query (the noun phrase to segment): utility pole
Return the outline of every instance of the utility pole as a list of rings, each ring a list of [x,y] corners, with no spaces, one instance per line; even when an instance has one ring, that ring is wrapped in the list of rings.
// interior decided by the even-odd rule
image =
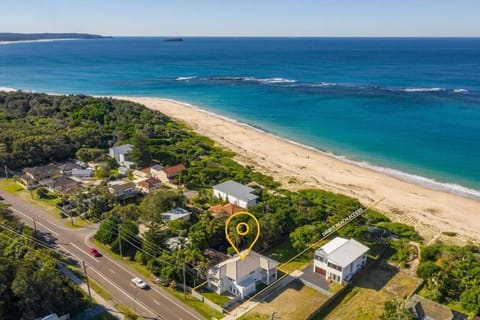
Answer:
[[[5,174],[7,181],[8,179],[8,174],[7,165],[4,165]]]
[[[119,247],[121,259],[123,260],[122,247],[122,243],[121,234],[119,230],[119,236],[118,234],[119,238]]]
[[[184,296],[184,300],[186,300],[186,271],[185,269],[186,263],[184,260],[183,267],[183,286]]]
[[[86,269],[85,261],[83,259],[82,262],[85,276],[86,278],[86,282],[88,290],[90,301],[91,303],[92,301],[91,291],[90,289],[88,275]]]
[[[69,210],[69,214],[71,219],[71,223],[73,227],[74,225],[74,223],[71,210]]]
[[[34,217],[32,217],[34,228],[34,235],[38,234],[37,233],[36,222]]]

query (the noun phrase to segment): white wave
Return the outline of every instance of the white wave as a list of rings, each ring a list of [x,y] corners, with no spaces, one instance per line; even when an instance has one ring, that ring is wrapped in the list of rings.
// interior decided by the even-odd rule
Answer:
[[[271,84],[278,83],[293,83],[298,82],[295,80],[282,78],[278,78],[278,77],[276,78],[272,78],[256,79],[258,81],[264,83],[273,83]],[[254,79],[256,78],[252,78],[252,80],[256,80]]]
[[[408,92],[436,92],[445,91],[445,89],[443,88],[403,88],[405,89],[401,89],[401,91]]]
[[[465,94],[469,94],[469,91],[466,89],[454,89],[453,92],[456,93]]]
[[[81,39],[73,38],[62,38],[58,39],[47,39],[29,40],[11,41],[0,41],[0,45],[4,45],[22,43],[28,43],[47,42],[66,41],[80,40]]]
[[[186,77],[178,77],[177,76],[176,81],[185,81],[192,80],[198,78],[195,76],[190,76]]]
[[[14,92],[18,91],[17,89],[6,87],[0,87],[0,92]]]
[[[314,83],[309,86],[313,87],[329,87],[336,86],[339,84],[335,83],[322,82],[318,83]]]

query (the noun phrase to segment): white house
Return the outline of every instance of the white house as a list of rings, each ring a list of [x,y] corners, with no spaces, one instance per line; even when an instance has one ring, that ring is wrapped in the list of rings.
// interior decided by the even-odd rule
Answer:
[[[115,146],[111,148],[109,148],[109,156],[113,158],[122,166],[128,168],[132,168],[134,164],[134,163],[130,161],[129,157],[129,153],[130,153],[133,147],[133,145],[129,144],[124,144],[126,145]]]
[[[213,193],[214,197],[216,197],[243,208],[257,204],[258,196],[251,193],[255,190],[232,180],[218,184],[213,187]]]
[[[333,281],[340,283],[344,281],[350,281],[354,274],[361,270],[366,264],[367,259],[366,254],[368,252],[369,248],[353,239],[348,240],[340,237],[337,237],[315,251],[313,271],[320,274]]]
[[[162,220],[165,222],[171,221],[173,220],[182,219],[186,221],[189,220],[190,216],[193,213],[185,209],[178,207],[179,208],[172,209],[166,212],[161,214],[162,216]]]
[[[213,291],[220,294],[227,292],[242,298],[242,299],[252,294],[256,291],[256,284],[259,281],[267,285],[277,279],[277,267],[279,263],[271,259],[261,255],[251,250],[249,254],[243,261],[237,255],[210,268],[207,273],[208,287]]]

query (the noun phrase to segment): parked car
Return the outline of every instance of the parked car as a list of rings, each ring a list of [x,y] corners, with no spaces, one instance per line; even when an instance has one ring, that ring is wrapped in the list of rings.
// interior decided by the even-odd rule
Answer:
[[[94,248],[89,248],[89,250],[88,250],[91,255],[95,257],[99,257],[102,255]]]
[[[4,199],[1,195],[0,197],[0,201],[4,200]]]
[[[132,279],[132,282],[138,287],[142,289],[146,289],[148,286],[143,280],[137,277],[136,277]]]

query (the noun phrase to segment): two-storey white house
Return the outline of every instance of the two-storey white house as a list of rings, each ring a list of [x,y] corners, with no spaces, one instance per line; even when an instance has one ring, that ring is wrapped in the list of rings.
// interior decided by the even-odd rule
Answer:
[[[129,154],[133,148],[133,145],[129,144],[125,144],[125,145],[116,146],[109,148],[109,156],[113,158],[117,161],[117,163],[124,167],[128,168],[132,168],[134,164],[131,160],[130,162]]]
[[[361,270],[366,264],[367,259],[366,254],[368,252],[369,248],[354,239],[346,239],[339,237],[337,237],[315,251],[313,268],[315,272],[325,276],[326,278],[336,282],[341,283],[344,281],[350,281],[354,274]]]
[[[271,259],[261,255],[251,250],[249,254],[243,261],[237,255],[210,268],[207,273],[208,287],[213,291],[219,294],[228,293],[244,298],[256,292],[256,283],[259,281],[267,285],[277,279],[277,267],[279,263]]]
[[[214,197],[216,197],[243,208],[257,204],[258,196],[253,194],[254,189],[250,188],[239,183],[231,180],[218,184],[213,187],[213,193]]]

